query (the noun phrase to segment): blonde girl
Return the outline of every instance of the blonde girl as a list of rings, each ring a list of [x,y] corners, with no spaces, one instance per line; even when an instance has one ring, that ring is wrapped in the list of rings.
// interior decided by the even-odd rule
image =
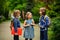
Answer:
[[[32,13],[31,12],[27,12],[26,15],[26,20],[24,22],[24,28],[25,28],[24,32],[24,36],[25,40],[29,40],[28,39],[32,40],[34,37],[34,26],[35,24],[33,19],[32,18]]]

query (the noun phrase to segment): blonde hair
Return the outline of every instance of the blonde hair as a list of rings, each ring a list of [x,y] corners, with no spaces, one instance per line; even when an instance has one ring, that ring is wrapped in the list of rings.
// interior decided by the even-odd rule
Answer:
[[[26,18],[27,19],[28,19],[28,15],[33,13],[29,12],[27,12],[25,16]]]
[[[14,10],[13,16],[16,17],[17,15],[17,13],[21,13],[20,10]]]
[[[46,8],[45,7],[41,7],[40,10],[45,10]]]

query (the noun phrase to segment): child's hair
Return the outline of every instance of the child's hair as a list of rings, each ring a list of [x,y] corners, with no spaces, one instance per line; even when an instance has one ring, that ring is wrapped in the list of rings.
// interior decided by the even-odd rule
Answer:
[[[28,15],[33,13],[29,12],[27,12],[25,16],[25,19],[28,20]]]
[[[41,7],[40,10],[44,10],[42,14],[42,15],[46,15],[46,8],[45,7]]]
[[[17,15],[17,13],[21,13],[20,10],[14,10],[13,16],[16,17]]]

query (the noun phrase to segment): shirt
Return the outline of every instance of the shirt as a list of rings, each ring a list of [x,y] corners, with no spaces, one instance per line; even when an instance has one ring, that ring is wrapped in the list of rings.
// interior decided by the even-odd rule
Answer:
[[[47,30],[48,27],[47,27],[50,23],[49,17],[46,15],[45,16],[41,16],[39,20],[39,25],[41,29],[41,31]]]

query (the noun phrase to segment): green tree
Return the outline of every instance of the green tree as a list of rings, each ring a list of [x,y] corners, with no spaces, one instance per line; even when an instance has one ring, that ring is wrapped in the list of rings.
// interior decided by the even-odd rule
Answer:
[[[8,20],[8,16],[9,12],[7,0],[2,1],[4,0],[0,0],[0,9],[1,7],[0,11],[0,15],[4,16],[6,20],[7,18]]]

